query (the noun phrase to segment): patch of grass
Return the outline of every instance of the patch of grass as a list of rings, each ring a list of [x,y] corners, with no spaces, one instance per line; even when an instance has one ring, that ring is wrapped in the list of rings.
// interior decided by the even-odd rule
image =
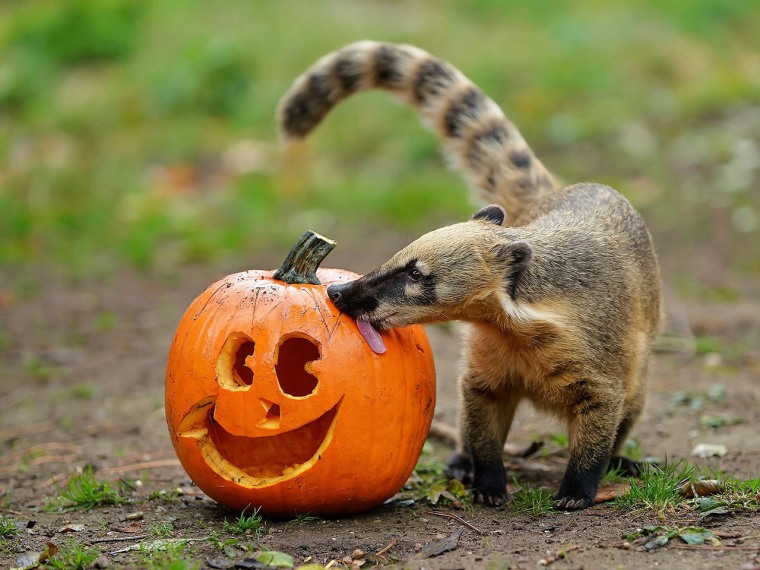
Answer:
[[[11,346],[12,342],[12,338],[10,334],[4,332],[0,332],[0,352],[4,352],[8,350]]]
[[[568,435],[564,432],[555,433],[549,434],[548,439],[551,443],[561,447],[566,447],[568,444]]]
[[[17,537],[13,538],[11,537],[2,537],[2,540],[0,540],[0,558],[10,560],[15,557],[22,548],[20,549],[21,539]]]
[[[153,536],[157,538],[168,538],[174,529],[172,522],[160,522],[150,526],[149,533]]]
[[[18,534],[18,529],[15,523],[1,515],[0,516],[0,536],[4,539],[12,537]]]
[[[662,466],[651,464],[646,464],[642,466],[640,481],[632,480],[631,488],[628,494],[616,496],[615,503],[618,508],[625,510],[650,509],[662,516],[666,510],[675,506],[684,500],[679,495],[679,484],[692,479],[694,475],[694,467],[685,462],[680,461],[675,463],[667,463]]]
[[[297,522],[295,523],[303,524],[321,521],[322,519],[321,517],[307,514],[298,514],[292,522]]]
[[[716,429],[727,426],[741,424],[744,420],[740,418],[733,417],[723,414],[712,415],[704,414],[701,415],[699,420],[702,427]]]
[[[59,570],[86,570],[90,565],[100,554],[98,550],[82,546],[73,540],[73,538],[69,538],[66,543],[59,547],[57,553],[47,560],[44,567]]]
[[[75,398],[80,399],[85,399],[87,400],[92,399],[94,393],[94,389],[92,385],[87,383],[80,383],[71,388],[71,393]]]
[[[250,516],[245,515],[246,508],[240,513],[239,517],[231,522],[224,518],[223,531],[235,534],[252,534],[257,535],[261,532],[261,528],[263,524],[263,519],[258,513],[258,509],[254,509]]]
[[[512,494],[509,505],[511,510],[518,513],[526,513],[538,516],[547,514],[552,512],[554,504],[552,490],[541,488],[532,488],[528,486],[523,486],[519,490]]]
[[[297,514],[294,519],[291,520],[286,523],[285,528],[286,529],[290,528],[296,525],[304,525],[321,521],[321,517],[311,515],[307,514]]]
[[[59,487],[59,495],[48,502],[47,507],[51,509],[60,508],[91,509],[97,506],[123,504],[128,500],[119,489],[114,488],[111,483],[96,481],[92,468],[88,467],[80,474],[73,475],[69,480],[64,490]]]
[[[148,497],[149,500],[158,500],[166,502],[172,502],[176,500],[180,495],[179,489],[175,488],[169,490],[163,489],[159,490],[155,490],[150,493]]]
[[[142,11],[141,3],[127,0],[81,0],[77,2],[63,2],[50,4],[41,9],[34,10],[30,7],[17,13],[15,35],[12,46],[41,61],[48,60],[70,65],[96,61],[113,61],[125,59],[135,51],[139,37]]]
[[[212,532],[204,539],[212,544],[220,551],[224,553],[228,558],[235,558],[239,556],[241,552],[254,552],[256,549],[256,545],[252,542],[242,542],[237,538],[221,538],[218,533]]]
[[[695,338],[695,350],[698,355],[705,355],[711,353],[717,353],[721,351],[721,341],[713,336],[705,335],[697,335]]]
[[[740,480],[730,476],[720,478],[724,483],[726,487],[726,491],[717,497],[727,505],[733,508],[743,510],[756,509],[760,508],[760,478]]]
[[[603,476],[600,483],[602,484],[619,483],[626,481],[629,477],[624,474],[622,467],[617,467],[611,470],[607,470]]]
[[[200,565],[196,562],[187,561],[188,556],[186,552],[188,544],[187,540],[177,540],[175,541],[158,541],[145,545],[141,544],[138,556],[140,563],[148,570],[196,570]]]
[[[118,317],[114,312],[106,310],[98,314],[95,320],[95,325],[98,331],[105,333],[112,331],[115,327],[118,321]]]
[[[25,370],[33,377],[38,380],[45,382],[50,381],[56,372],[56,368],[53,366],[48,364],[43,360],[35,356],[31,356],[25,360],[23,364]]]
[[[726,390],[723,384],[718,383],[713,385],[706,391],[692,391],[694,392],[680,391],[674,393],[671,399],[672,406],[688,406],[691,410],[701,411],[708,405],[720,404],[725,402],[726,398]]]

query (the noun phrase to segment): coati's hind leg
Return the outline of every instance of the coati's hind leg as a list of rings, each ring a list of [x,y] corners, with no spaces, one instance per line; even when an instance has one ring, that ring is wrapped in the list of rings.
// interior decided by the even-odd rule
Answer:
[[[612,456],[609,463],[608,471],[615,471],[620,475],[626,477],[637,477],[641,474],[643,462],[636,461],[621,455],[621,451],[633,426],[634,426],[641,414],[644,404],[644,394],[642,389],[640,394],[637,394],[624,403],[623,417],[618,427],[615,441],[613,445]]]
[[[574,510],[586,508],[594,504],[599,481],[610,460],[620,421],[622,403],[609,398],[609,394],[595,395],[588,387],[592,385],[586,379],[578,379],[570,388],[577,387],[576,392],[581,395],[571,407],[568,429],[570,455],[568,465],[555,500],[555,508],[562,510]]]
[[[488,382],[470,374],[463,377],[460,383],[462,415],[460,419],[461,427],[461,449],[448,462],[447,475],[463,480],[467,480],[472,469],[472,484],[473,502],[497,506],[503,504],[507,497],[507,476],[503,461],[503,447],[520,398],[492,391]]]

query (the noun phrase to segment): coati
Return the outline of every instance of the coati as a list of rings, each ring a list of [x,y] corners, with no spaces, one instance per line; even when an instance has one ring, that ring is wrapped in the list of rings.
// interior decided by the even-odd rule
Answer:
[[[607,186],[587,182],[561,188],[496,104],[454,67],[413,46],[362,41],[326,55],[296,80],[279,105],[278,120],[284,139],[300,139],[308,135],[337,103],[359,90],[382,89],[391,90],[416,107],[441,138],[447,155],[481,198],[491,203],[474,214],[471,220],[431,231],[396,253],[386,263],[355,281],[328,287],[328,295],[341,311],[380,330],[417,323],[457,320],[466,322],[460,383],[461,401],[461,446],[448,464],[448,474],[464,480],[471,475],[474,501],[499,506],[507,497],[502,450],[519,401],[524,399],[567,420],[569,440],[569,462],[554,503],[558,509],[583,509],[593,504],[599,479],[611,460],[635,475],[636,464],[617,455],[646,400],[646,366],[660,317],[660,276],[651,237],[642,219],[625,198]]]

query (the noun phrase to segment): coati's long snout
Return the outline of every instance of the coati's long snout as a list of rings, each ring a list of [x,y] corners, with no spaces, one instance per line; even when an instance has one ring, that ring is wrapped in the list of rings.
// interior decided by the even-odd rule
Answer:
[[[507,214],[499,205],[490,205],[479,210],[470,221],[437,229],[424,235],[394,255],[388,262],[357,280],[328,287],[328,295],[339,310],[354,318],[368,321],[378,330],[420,323],[446,321],[459,319],[470,320],[489,303],[502,303],[495,292],[501,291],[508,292],[515,301],[520,276],[531,260],[532,252],[530,245],[514,236],[521,230],[501,228]]]
[[[368,275],[355,280],[350,282],[330,285],[327,290],[328,296],[340,311],[356,319],[369,320],[376,329],[381,330],[386,327],[376,318],[371,318],[379,303],[378,296],[383,292],[367,280]]]

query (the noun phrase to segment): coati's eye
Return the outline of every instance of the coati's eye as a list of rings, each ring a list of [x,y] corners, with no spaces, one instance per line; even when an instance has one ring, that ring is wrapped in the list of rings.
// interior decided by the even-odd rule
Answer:
[[[422,279],[423,275],[418,269],[414,268],[409,273],[409,278],[413,281],[418,281]]]

